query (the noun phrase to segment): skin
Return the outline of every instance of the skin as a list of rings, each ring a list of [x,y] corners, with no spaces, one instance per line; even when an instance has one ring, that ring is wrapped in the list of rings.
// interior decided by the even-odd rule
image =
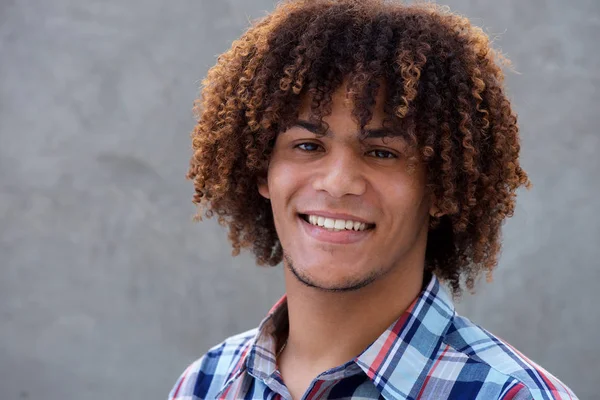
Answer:
[[[422,290],[429,216],[436,212],[433,196],[427,191],[425,168],[420,164],[412,171],[407,170],[406,143],[399,137],[371,137],[361,140],[358,135],[359,126],[351,117],[352,104],[347,98],[344,83],[333,95],[332,113],[324,118],[330,127],[326,136],[316,136],[303,121],[310,121],[310,98],[305,98],[299,111],[300,122],[278,136],[271,156],[266,180],[259,182],[259,193],[271,202],[276,229],[284,252],[285,279],[290,327],[286,346],[278,360],[280,372],[293,398],[300,399],[315,377],[326,370],[342,364],[357,356],[398,318]],[[315,228],[303,220],[300,215],[310,210],[320,213],[343,213],[374,224],[374,228],[348,238],[348,232],[338,234]],[[379,89],[373,117],[366,128],[374,130],[382,127],[385,93]]]

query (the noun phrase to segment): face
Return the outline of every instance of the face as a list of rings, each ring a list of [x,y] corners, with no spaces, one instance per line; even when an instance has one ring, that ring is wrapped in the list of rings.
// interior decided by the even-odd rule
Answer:
[[[371,133],[367,138],[358,138],[359,126],[351,117],[352,104],[346,97],[345,84],[333,94],[332,113],[324,118],[330,128],[324,136],[315,135],[315,125],[310,123],[309,98],[305,99],[299,113],[297,123],[277,137],[271,157],[266,181],[259,184],[259,193],[271,202],[276,230],[283,249],[285,266],[291,270],[296,278],[305,284],[319,289],[343,291],[356,290],[382,278],[392,271],[404,268],[423,268],[424,251],[427,237],[428,217],[431,210],[431,197],[426,191],[425,169],[421,164],[409,172],[407,168],[406,142],[398,136],[386,136],[382,129],[384,93],[380,89],[372,119],[366,127]]]

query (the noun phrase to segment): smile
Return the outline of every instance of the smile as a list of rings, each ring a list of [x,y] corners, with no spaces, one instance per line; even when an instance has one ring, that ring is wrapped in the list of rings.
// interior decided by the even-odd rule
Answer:
[[[355,243],[363,240],[370,236],[374,230],[375,224],[352,220],[331,218],[312,214],[299,214],[299,220],[305,233],[309,236],[321,242],[325,242],[338,245]]]
[[[373,228],[375,224],[371,224],[363,222],[347,219],[338,219],[320,216],[318,215],[300,214],[301,218],[302,218],[307,222],[312,225],[322,227],[329,231],[336,232],[347,230],[352,231],[364,231]]]

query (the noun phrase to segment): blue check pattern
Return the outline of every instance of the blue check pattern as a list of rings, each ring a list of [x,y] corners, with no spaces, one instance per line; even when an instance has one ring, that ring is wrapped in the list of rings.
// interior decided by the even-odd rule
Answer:
[[[535,400],[577,399],[574,393],[555,377],[502,340],[457,314],[450,297],[434,275],[430,282],[403,315],[354,360],[324,372],[315,378],[303,397],[303,400],[330,399],[362,400],[367,399],[436,399],[492,399]],[[287,305],[285,295],[273,308],[257,328],[229,338],[192,364],[179,377],[169,395],[169,400],[232,399],[292,399],[275,364],[275,340],[270,333],[273,328],[273,313]]]

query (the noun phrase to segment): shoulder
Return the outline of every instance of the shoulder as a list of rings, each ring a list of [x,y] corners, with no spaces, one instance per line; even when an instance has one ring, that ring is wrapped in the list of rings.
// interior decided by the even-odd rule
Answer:
[[[465,381],[476,380],[498,388],[499,398],[506,399],[577,399],[574,393],[563,383],[550,373],[520,352],[510,344],[462,316],[455,315],[443,340],[445,346],[439,351],[447,353],[439,357],[461,365],[461,372]],[[461,385],[461,377],[457,376],[457,384]]]
[[[230,337],[212,348],[204,355],[189,365],[179,377],[175,383],[169,394],[168,400],[192,400],[214,398],[224,384],[228,376],[242,358],[246,350],[250,345],[256,334],[257,328]]]

